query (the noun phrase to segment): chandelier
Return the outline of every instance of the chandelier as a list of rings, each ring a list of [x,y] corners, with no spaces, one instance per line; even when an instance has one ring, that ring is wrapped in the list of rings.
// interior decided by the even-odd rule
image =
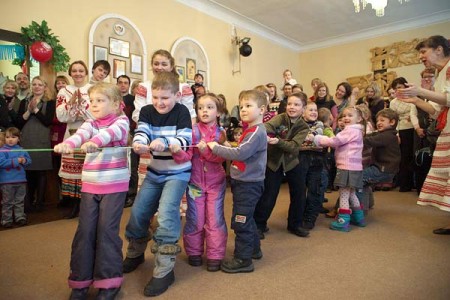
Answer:
[[[387,5],[387,0],[353,0],[353,3],[355,7],[355,12],[359,14],[361,5],[364,10],[367,4],[371,4],[372,8],[375,10],[376,14],[377,17],[381,17],[384,16],[384,10]],[[399,1],[402,5],[403,0],[399,0]],[[405,2],[409,2],[409,0],[404,0]]]

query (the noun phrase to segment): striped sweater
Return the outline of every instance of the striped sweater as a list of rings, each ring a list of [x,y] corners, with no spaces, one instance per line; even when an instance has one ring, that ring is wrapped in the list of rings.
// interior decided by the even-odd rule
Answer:
[[[127,164],[127,150],[119,148],[117,149],[105,149],[92,153],[87,153],[84,163],[82,173],[82,192],[97,194],[110,194],[120,192],[128,191],[128,188],[130,175]],[[124,115],[119,116],[113,115],[109,115],[101,119],[95,120],[90,119],[84,122],[74,135],[64,141],[73,148],[78,148],[86,142],[93,142],[101,148],[106,147],[117,147],[126,146],[129,129],[129,119]]]
[[[159,139],[167,146],[163,152],[151,151],[152,156],[147,167],[148,172],[146,176],[152,180],[158,182],[164,182],[171,179],[189,181],[191,173],[191,162],[189,161],[177,164],[173,158],[168,146],[172,144],[177,144],[181,146],[183,150],[187,150],[186,146],[192,145],[192,123],[189,111],[183,104],[176,103],[172,110],[166,114],[159,114],[152,104],[142,107],[139,117],[138,125],[132,142],[145,145],[149,145],[154,140]]]

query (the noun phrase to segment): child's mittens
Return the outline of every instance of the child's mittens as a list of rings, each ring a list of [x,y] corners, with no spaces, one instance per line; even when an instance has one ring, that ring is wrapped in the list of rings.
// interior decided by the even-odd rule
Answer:
[[[55,146],[54,147],[54,151],[57,153],[68,154],[73,153],[73,149],[69,144],[65,143],[61,143]]]

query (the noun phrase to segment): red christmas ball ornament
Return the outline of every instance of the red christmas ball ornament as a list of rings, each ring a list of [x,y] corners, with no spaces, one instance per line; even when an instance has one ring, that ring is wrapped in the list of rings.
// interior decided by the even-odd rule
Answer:
[[[52,58],[53,54],[53,50],[50,45],[45,42],[41,41],[35,41],[31,46],[30,51],[32,56],[36,61],[41,62],[46,62],[48,61]]]

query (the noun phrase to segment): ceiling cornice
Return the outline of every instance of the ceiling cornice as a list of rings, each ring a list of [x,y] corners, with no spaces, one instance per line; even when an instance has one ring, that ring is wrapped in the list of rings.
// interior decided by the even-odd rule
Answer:
[[[276,31],[237,12],[224,7],[213,1],[201,0],[177,0],[177,2],[197,10],[210,16],[220,20],[238,28],[246,30],[281,46],[297,52],[305,52],[353,42],[361,40],[368,39],[388,34],[422,27],[438,23],[447,22],[450,20],[450,10],[442,11],[438,13],[423,16],[423,17],[375,27],[369,30],[359,31],[330,39],[319,41],[309,44],[302,44]]]

